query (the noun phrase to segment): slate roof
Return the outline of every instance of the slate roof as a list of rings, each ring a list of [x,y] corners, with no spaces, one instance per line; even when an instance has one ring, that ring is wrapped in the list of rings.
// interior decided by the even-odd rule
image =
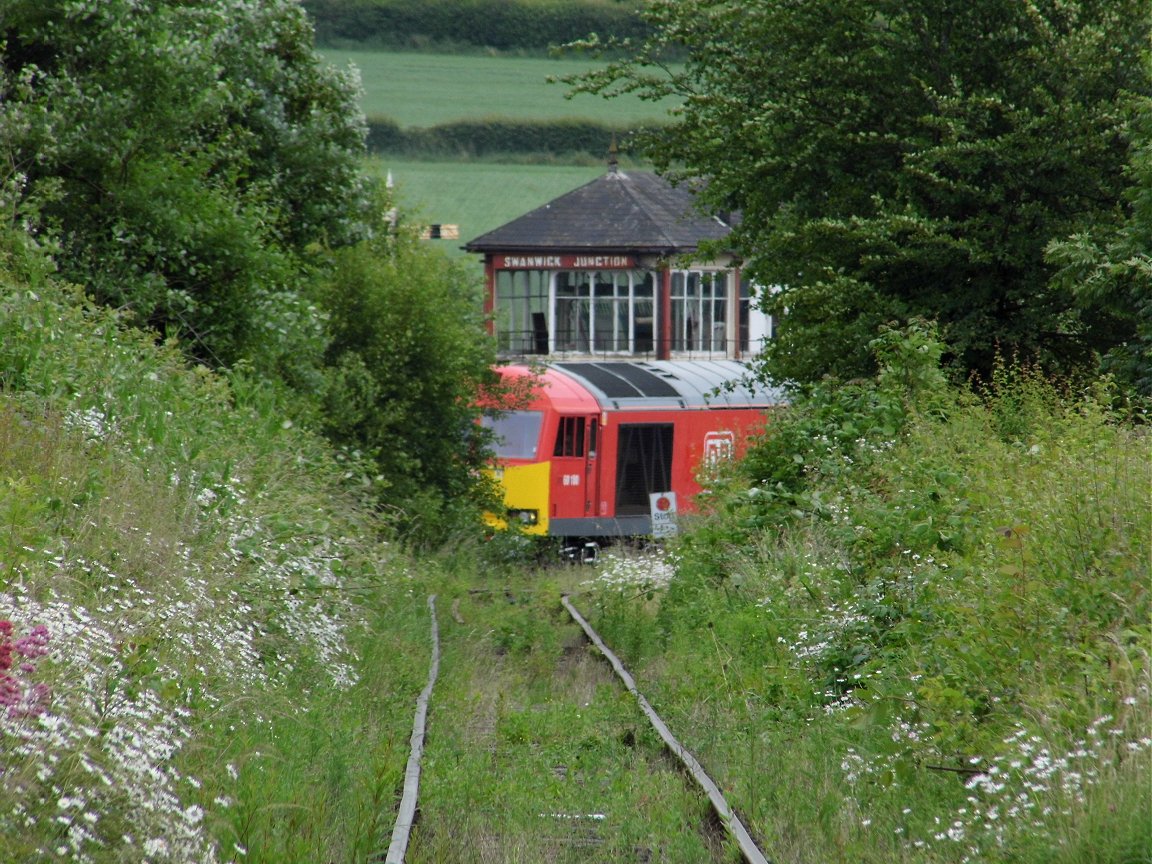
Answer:
[[[484,253],[530,250],[569,251],[589,250],[668,254],[695,251],[701,241],[722,239],[730,233],[730,226],[718,218],[705,215],[695,208],[693,193],[684,185],[675,186],[652,172],[634,171],[625,172],[614,168],[600,177],[468,242],[464,247],[466,251]]]

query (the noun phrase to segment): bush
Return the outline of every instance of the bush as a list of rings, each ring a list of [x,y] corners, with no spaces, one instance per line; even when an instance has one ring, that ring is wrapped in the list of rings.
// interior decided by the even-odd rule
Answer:
[[[479,470],[485,462],[475,398],[494,361],[494,349],[480,322],[479,285],[461,264],[431,253],[402,229],[397,234],[383,233],[378,239],[333,253],[322,300],[329,316],[328,381],[323,394],[320,422],[328,438],[344,449],[360,453],[375,465],[377,499],[418,541],[444,540],[449,531],[471,522],[476,525],[485,500]]]
[[[1145,426],[1111,412],[1108,388],[1082,392],[1009,362],[979,391],[952,390],[932,371],[938,354],[924,332],[882,339],[877,382],[825,383],[794,399],[788,415],[776,418],[745,468],[747,478],[715,489],[713,510],[675,545],[677,572],[648,627],[666,637],[667,652],[652,664],[668,709],[692,714],[701,701],[728,700],[729,709],[702,718],[697,732],[714,764],[727,764],[763,836],[782,836],[802,823],[819,826],[797,855],[886,862],[931,849],[940,860],[1075,861],[1100,835],[1101,813],[1114,824],[1143,826],[1116,834],[1117,849],[1136,849],[1148,836],[1147,776],[1152,745],[1148,696],[1152,681],[1148,539],[1152,534],[1152,468]],[[757,775],[744,767],[765,741],[785,753],[765,770],[789,790],[789,800],[758,803]],[[636,639],[637,606],[621,638]],[[603,619],[613,629],[623,615]]]

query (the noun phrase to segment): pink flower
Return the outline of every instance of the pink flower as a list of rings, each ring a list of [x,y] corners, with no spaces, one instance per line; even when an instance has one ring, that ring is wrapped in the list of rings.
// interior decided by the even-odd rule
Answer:
[[[0,706],[5,706],[9,717],[37,716],[45,712],[51,690],[47,684],[24,681],[36,671],[35,660],[47,654],[50,635],[46,626],[37,624],[27,634],[12,642],[13,626],[11,620],[0,620]],[[8,674],[13,667],[14,655],[18,655],[22,660],[16,670],[18,675]]]
[[[22,689],[17,681],[9,675],[0,676],[0,705],[11,707],[18,705],[23,694]]]
[[[47,627],[41,624],[36,626],[26,635],[15,641],[15,650],[26,658],[36,658],[48,654],[48,645],[50,638]]]

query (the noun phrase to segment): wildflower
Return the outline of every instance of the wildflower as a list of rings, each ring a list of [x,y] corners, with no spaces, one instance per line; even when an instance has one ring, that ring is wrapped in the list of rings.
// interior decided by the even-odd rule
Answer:
[[[157,855],[167,855],[168,851],[168,846],[167,841],[162,838],[152,838],[144,842],[143,847],[145,854],[150,856]]]

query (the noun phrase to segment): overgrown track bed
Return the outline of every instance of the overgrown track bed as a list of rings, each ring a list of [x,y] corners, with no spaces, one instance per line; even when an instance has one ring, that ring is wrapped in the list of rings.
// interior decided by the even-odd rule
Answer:
[[[615,655],[565,596],[561,600],[565,608],[609,662],[624,685],[637,700],[640,707],[671,753],[675,755],[708,798],[716,815],[737,845],[744,859],[751,864],[767,864],[767,860],[754,841],[740,818],[731,808],[713,779],[708,775],[693,754],[683,746],[637,688],[634,680]]]
[[[735,820],[691,782],[667,741],[644,714],[639,700],[616,679],[581,627],[557,600],[559,591],[514,591],[472,592],[453,601],[451,620],[442,620],[440,679],[430,706],[420,788],[419,814],[404,859],[409,864],[429,862],[680,862],[765,861],[762,855],[749,858],[727,834]]]
[[[418,698],[411,739],[410,753],[405,772],[404,784],[398,814],[384,864],[403,864],[416,815],[428,710],[433,688],[438,677],[440,660],[439,624],[435,604],[436,596],[432,595],[427,599],[431,621],[431,658],[428,682]]]

